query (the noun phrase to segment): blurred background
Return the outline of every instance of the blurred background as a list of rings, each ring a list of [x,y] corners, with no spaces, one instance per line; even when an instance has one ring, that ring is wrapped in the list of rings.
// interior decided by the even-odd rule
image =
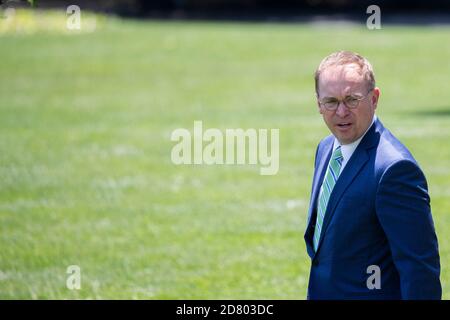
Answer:
[[[373,65],[381,96],[377,111],[379,118],[413,153],[427,176],[441,255],[443,298],[450,299],[450,214],[450,144],[450,63],[450,1],[377,1],[381,11],[381,29],[370,30],[366,24],[370,1],[336,0],[283,1],[233,0],[185,0],[161,1],[2,1],[0,18],[0,299],[305,299],[310,263],[303,241],[316,145],[328,132],[318,112],[315,99],[313,73],[323,57],[336,50],[352,50],[366,56]],[[261,176],[257,165],[175,166],[171,161],[171,132],[178,127],[193,130],[194,120],[202,120],[204,128],[280,128],[280,169],[276,176]],[[81,268],[81,290],[70,290],[66,287],[67,267],[74,264]],[[66,7],[75,4],[81,8],[80,29],[68,29]]]

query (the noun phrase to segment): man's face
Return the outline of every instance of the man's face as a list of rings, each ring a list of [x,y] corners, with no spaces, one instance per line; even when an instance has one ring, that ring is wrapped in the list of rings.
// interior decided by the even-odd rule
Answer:
[[[355,96],[364,97],[356,108],[350,109],[342,102],[340,102],[336,110],[328,110],[318,102],[319,111],[323,116],[325,122],[330,130],[341,144],[348,144],[354,142],[362,136],[371,124],[377,105],[380,90],[376,88],[368,94],[368,83],[364,79],[358,65],[354,64],[339,66],[332,66],[324,70],[320,76],[318,86],[318,99],[322,101],[329,99],[337,99],[341,101],[351,96]]]

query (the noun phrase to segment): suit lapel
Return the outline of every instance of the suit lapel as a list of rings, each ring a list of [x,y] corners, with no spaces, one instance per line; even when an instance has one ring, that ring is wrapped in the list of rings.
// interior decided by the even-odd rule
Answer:
[[[317,174],[313,188],[312,193],[312,204],[311,209],[312,209],[316,208],[317,200],[319,191],[320,191],[321,186],[328,164],[330,158],[332,153],[332,149],[333,143],[329,144],[331,145],[325,147],[325,156],[321,158],[319,163],[318,166],[316,174]],[[312,210],[310,215],[309,216],[308,225],[310,224],[312,216],[313,210]]]
[[[333,189],[329,199],[321,232],[317,250],[315,254],[320,250],[321,244],[326,233],[327,229],[334,214],[336,206],[346,190],[363,168],[366,163],[369,159],[368,149],[370,149],[378,143],[380,134],[379,132],[383,127],[381,123],[378,119],[369,130],[361,141],[340,175]],[[320,181],[323,181],[323,175]],[[315,196],[317,199],[317,194]],[[326,164],[328,164],[327,160]]]
[[[307,250],[311,257],[312,257],[314,253],[312,239],[314,232],[314,228],[312,225],[316,218],[316,211],[318,195],[328,164],[329,160],[331,156],[334,139],[330,139],[331,143],[329,143],[323,147],[323,154],[318,156],[319,161],[316,168],[315,173],[311,197],[310,202],[306,232],[304,237],[308,247]]]

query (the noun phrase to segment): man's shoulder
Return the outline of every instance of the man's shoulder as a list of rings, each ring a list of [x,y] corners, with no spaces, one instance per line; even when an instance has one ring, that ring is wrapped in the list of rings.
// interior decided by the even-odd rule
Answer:
[[[418,163],[408,148],[395,136],[387,129],[385,127],[384,130],[381,132],[379,142],[376,148],[375,160],[376,166],[383,171],[396,164],[402,164],[409,163],[419,167]]]

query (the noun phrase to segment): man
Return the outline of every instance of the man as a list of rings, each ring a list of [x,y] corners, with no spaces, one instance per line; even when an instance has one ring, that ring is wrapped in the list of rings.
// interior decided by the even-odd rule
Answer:
[[[431,214],[426,178],[413,157],[404,145],[388,131],[374,114],[381,91],[375,85],[375,79],[371,64],[363,56],[347,51],[340,51],[330,55],[321,62],[315,74],[316,90],[319,111],[332,134],[321,141],[316,151],[315,166],[305,240],[308,253],[312,260],[307,299],[441,299],[440,266],[437,239]]]

